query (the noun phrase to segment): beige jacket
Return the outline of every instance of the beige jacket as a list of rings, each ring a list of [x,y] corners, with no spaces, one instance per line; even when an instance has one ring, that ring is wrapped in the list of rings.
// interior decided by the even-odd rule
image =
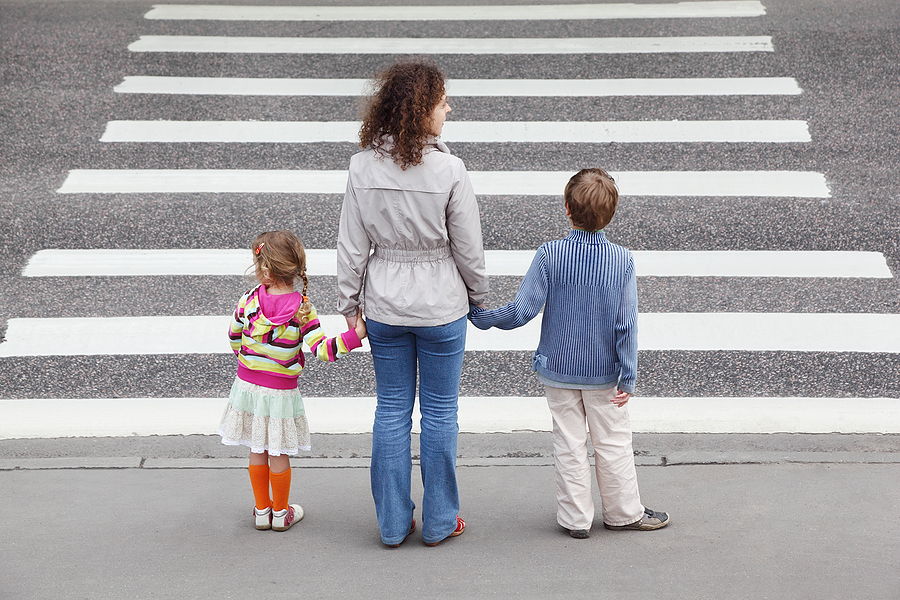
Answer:
[[[471,183],[462,160],[451,155],[444,142],[430,140],[421,164],[403,170],[388,156],[379,155],[371,148],[354,155],[350,162],[348,182],[342,209],[337,246],[338,311],[345,316],[355,315],[360,304],[360,292],[365,288],[365,317],[387,324],[423,327],[441,325],[454,321],[468,313],[469,303],[482,304],[488,292],[479,210]]]

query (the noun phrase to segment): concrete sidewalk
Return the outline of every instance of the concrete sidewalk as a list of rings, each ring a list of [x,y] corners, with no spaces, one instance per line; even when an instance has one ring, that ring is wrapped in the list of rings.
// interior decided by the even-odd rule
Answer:
[[[671,455],[663,466],[654,458],[639,458],[638,474],[645,505],[672,514],[671,526],[655,532],[611,532],[604,529],[598,513],[590,540],[573,540],[555,523],[554,472],[547,457],[462,459],[458,471],[466,533],[433,548],[425,547],[417,531],[398,549],[386,549],[380,542],[369,486],[368,458],[294,459],[292,501],[303,504],[307,517],[286,533],[255,531],[251,514],[252,496],[243,458],[198,459],[122,457],[3,459],[0,468],[0,598],[418,598],[725,598],[900,599],[900,518],[900,454],[889,452],[832,456],[799,452],[737,457],[708,453],[681,460]]]

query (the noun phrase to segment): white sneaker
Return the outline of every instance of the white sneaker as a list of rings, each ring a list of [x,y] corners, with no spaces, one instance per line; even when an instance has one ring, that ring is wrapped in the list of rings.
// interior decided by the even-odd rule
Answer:
[[[257,530],[267,530],[271,528],[272,524],[272,508],[267,508],[261,511],[254,507],[255,525]]]
[[[292,504],[286,509],[282,511],[272,513],[272,519],[271,528],[276,531],[286,531],[294,524],[303,519],[304,512],[301,506],[296,504]]]

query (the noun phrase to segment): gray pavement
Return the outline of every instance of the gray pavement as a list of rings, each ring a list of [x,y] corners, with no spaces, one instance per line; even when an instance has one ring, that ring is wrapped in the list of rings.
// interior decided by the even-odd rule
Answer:
[[[313,456],[294,459],[292,500],[303,504],[307,517],[287,533],[257,532],[250,514],[252,499],[242,451],[222,450],[213,436],[76,440],[6,440],[0,446],[0,598],[403,598],[426,597],[466,598],[525,597],[898,599],[900,595],[897,543],[900,521],[895,517],[900,492],[900,436],[714,436],[636,436],[638,472],[644,504],[672,514],[671,526],[656,532],[606,532],[598,513],[590,540],[572,540],[555,522],[554,482],[547,433],[521,434],[461,437],[459,479],[466,534],[434,548],[425,547],[418,532],[396,550],[381,546],[368,484],[367,436],[316,436]],[[523,456],[515,448],[539,449]],[[422,493],[414,479],[414,498]]]

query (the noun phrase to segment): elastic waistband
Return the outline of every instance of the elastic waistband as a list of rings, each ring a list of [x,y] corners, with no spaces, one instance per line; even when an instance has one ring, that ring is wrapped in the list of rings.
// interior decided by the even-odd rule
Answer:
[[[415,250],[408,250],[388,248],[376,246],[373,255],[376,258],[390,262],[415,263],[434,262],[451,258],[452,254],[449,246],[443,246],[438,248]]]

